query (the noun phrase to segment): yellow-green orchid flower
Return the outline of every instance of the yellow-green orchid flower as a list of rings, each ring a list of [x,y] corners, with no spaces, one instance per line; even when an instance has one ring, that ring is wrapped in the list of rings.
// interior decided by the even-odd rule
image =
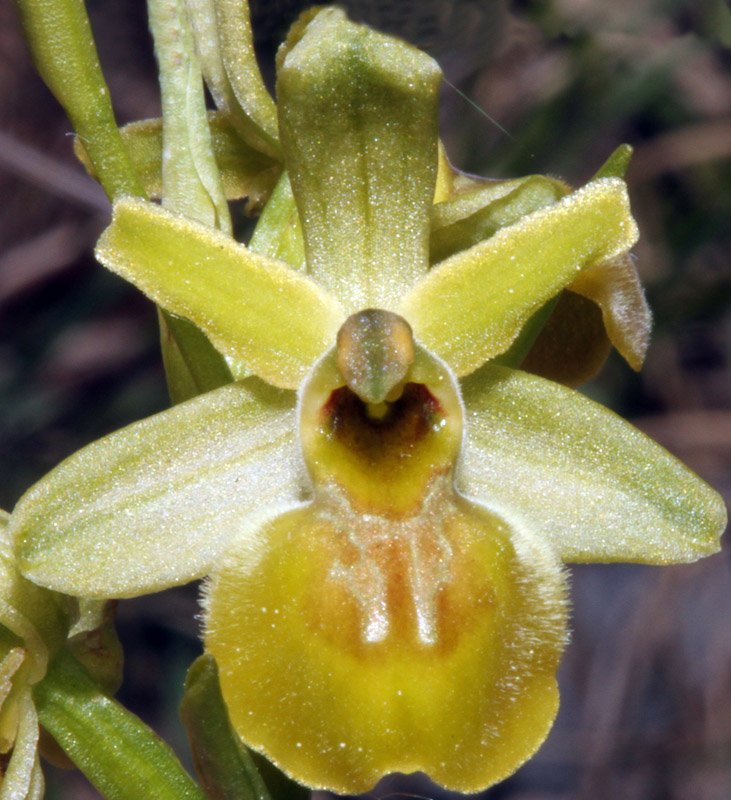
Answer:
[[[244,740],[302,783],[345,793],[366,792],[385,772],[422,770],[445,787],[474,792],[510,774],[541,745],[557,709],[556,668],[566,640],[566,591],[561,562],[630,561],[662,564],[695,560],[717,550],[726,514],[719,495],[643,434],[574,390],[490,361],[510,350],[531,317],[587,270],[625,256],[637,237],[622,179],[604,176],[509,223],[429,269],[430,237],[438,160],[437,101],[440,72],[430,58],[399,42],[348,22],[337,10],[325,10],[295,30],[278,62],[279,141],[302,227],[305,264],[293,245],[280,261],[261,233],[249,249],[225,235],[138,199],[121,199],[96,251],[102,263],[134,282],[161,306],[194,322],[232,363],[243,363],[255,376],[218,389],[94,443],[66,461],[23,496],[11,520],[17,555],[24,574],[44,586],[91,597],[134,596],[210,574],[205,603],[205,648],[216,657],[233,726]]]

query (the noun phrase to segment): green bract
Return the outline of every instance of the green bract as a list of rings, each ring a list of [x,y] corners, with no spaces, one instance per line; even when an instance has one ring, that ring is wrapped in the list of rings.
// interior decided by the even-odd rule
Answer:
[[[628,152],[616,153],[595,179],[576,191],[544,177],[490,183],[454,176],[439,155],[436,119],[439,72],[433,60],[404,44],[348,22],[338,9],[308,15],[292,32],[278,62],[278,137],[257,82],[246,98],[239,78],[251,71],[251,52],[236,66],[234,41],[249,42],[246,24],[228,22],[234,4],[214,2],[218,48],[203,54],[204,70],[221,104],[238,105],[239,129],[248,143],[281,158],[285,170],[248,248],[228,236],[221,213],[193,214],[163,172],[163,208],[138,198],[120,198],[96,252],[101,263],[134,283],[165,310],[196,325],[232,366],[254,373],[96,442],[61,464],[22,498],[10,522],[20,569],[32,580],[59,591],[93,597],[132,596],[212,574],[206,598],[206,645],[219,662],[223,695],[238,735],[304,784],[350,793],[365,791],[385,772],[422,770],[454,790],[476,791],[508,775],[540,745],[557,711],[555,671],[566,636],[566,593],[559,561],[684,562],[716,552],[726,512],[718,495],[661,448],[607,410],[565,387],[514,368],[540,341],[541,323],[552,320],[561,344],[562,291],[598,305],[610,339],[635,368],[644,355],[650,319],[628,253],[638,237],[621,175]],[[550,358],[540,356],[535,370],[550,373]]]

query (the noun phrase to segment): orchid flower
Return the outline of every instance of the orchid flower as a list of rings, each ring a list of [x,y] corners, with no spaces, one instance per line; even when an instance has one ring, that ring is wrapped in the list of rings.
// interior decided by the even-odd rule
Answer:
[[[477,792],[510,774],[538,748],[551,726],[558,704],[556,669],[567,638],[566,562],[686,563],[717,551],[726,513],[718,495],[668,453],[611,412],[571,389],[504,364],[532,320],[568,286],[601,295],[589,276],[626,260],[638,235],[621,178],[600,176],[578,191],[564,190],[461,246],[432,266],[438,169],[437,97],[441,74],[433,60],[405,44],[348,22],[339,10],[325,9],[298,25],[278,58],[279,144],[297,214],[287,217],[287,178],[283,178],[250,245],[139,198],[120,199],[96,252],[100,262],[137,285],[160,306],[195,323],[231,364],[244,364],[249,376],[117,432],[70,457],[23,496],[11,521],[19,566],[28,578],[48,588],[91,597],[130,597],[211,575],[205,589],[205,648],[216,658],[233,728],[249,744],[303,784],[351,794],[366,791],[385,773],[421,770],[456,791]],[[474,183],[442,199],[463,203],[487,188]],[[265,233],[296,235],[302,244],[279,249]]]

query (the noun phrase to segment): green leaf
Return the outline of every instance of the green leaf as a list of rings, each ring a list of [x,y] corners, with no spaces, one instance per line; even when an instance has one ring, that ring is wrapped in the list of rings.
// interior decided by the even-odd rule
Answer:
[[[308,268],[315,279],[341,299],[349,313],[369,307],[392,307],[405,289],[428,268],[429,214],[435,190],[438,153],[437,106],[441,72],[433,60],[402,42],[349,22],[340,10],[331,8],[320,11],[304,29],[301,36],[287,52],[279,68],[277,87],[282,147],[304,229]]]
[[[721,496],[656,443],[616,415],[574,391],[523,372],[488,365],[463,382],[466,417],[463,462],[457,484],[459,489],[504,516],[509,522],[548,541],[563,560],[573,562],[602,562],[625,561],[659,564],[693,561],[719,550],[718,539],[726,525],[726,513]]]
[[[631,216],[625,184],[617,179],[603,179],[592,183],[550,206],[523,217],[515,224],[501,229],[487,240],[453,256],[428,273],[404,299],[396,310],[410,322],[417,340],[448,362],[457,375],[468,374],[489,359],[506,351],[534,312],[573,280],[584,267],[627,251],[637,239],[637,228]]]
[[[297,459],[293,393],[278,391],[253,378],[206,394],[130,426],[92,444],[68,458],[23,495],[10,519],[20,568],[31,580],[70,594],[100,598],[134,596],[189,581],[208,573],[227,549],[241,537],[250,536],[257,528],[257,520],[271,508],[290,504],[298,499],[300,474]]]
[[[145,202],[130,199],[116,202],[112,223],[102,236],[97,247],[97,258],[106,266],[129,280],[164,308],[188,319],[199,327],[221,353],[246,364],[253,372],[276,386],[295,389],[316,358],[333,343],[344,316],[338,302],[310,280],[279,262],[254,253],[230,238]]]
[[[33,690],[40,721],[76,765],[107,800],[139,800],[144,797],[159,800],[205,800],[205,795],[184,770],[169,747],[135,716],[101,692],[78,662],[69,654],[62,652],[52,664],[46,678]]]
[[[181,715],[187,730],[197,774],[208,796],[217,800],[270,800],[269,792],[249,752],[231,727],[226,706],[221,694],[216,663],[210,655],[201,655],[191,666],[186,677],[185,692],[181,707]]]
[[[565,186],[559,182],[542,176],[532,176],[518,181],[503,182],[495,186],[482,187],[468,194],[435,206],[432,215],[432,225],[430,245],[430,258],[432,263],[436,263],[460,251],[468,248],[490,237],[499,229],[513,224],[525,215],[553,204],[567,193]],[[485,197],[484,203],[475,208],[475,199],[481,196]],[[495,198],[497,188],[506,192]]]
[[[255,56],[248,4],[245,0],[187,0],[186,4],[192,17],[198,51],[202,62],[204,77],[218,108],[227,113],[243,141],[263,153],[276,157],[278,152],[276,107],[264,84]]]
[[[39,72],[68,115],[77,133],[83,140],[97,177],[111,200],[125,194],[141,194],[142,190],[123,144],[115,121],[107,86],[104,80],[83,0],[18,0],[23,26]]]

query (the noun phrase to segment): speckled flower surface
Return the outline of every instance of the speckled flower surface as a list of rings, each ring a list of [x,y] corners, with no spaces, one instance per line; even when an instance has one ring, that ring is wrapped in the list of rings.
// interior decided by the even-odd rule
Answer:
[[[100,262],[132,281],[167,311],[191,320],[244,378],[100,440],[70,458],[24,495],[10,521],[20,567],[30,579],[56,590],[94,597],[131,597],[210,574],[205,594],[205,644],[216,659],[233,726],[245,742],[303,783],[344,793],[366,792],[386,772],[422,770],[442,785],[464,792],[479,791],[514,771],[543,741],[557,710],[556,668],[566,641],[566,587],[560,562],[625,560],[661,564],[695,560],[717,550],[726,512],[717,494],[661,448],[619,418],[568,387],[515,368],[531,351],[538,330],[565,289],[599,306],[609,338],[634,366],[641,364],[649,321],[628,253],[637,237],[624,183],[612,164],[578,191],[541,176],[510,182],[486,182],[454,174],[439,150],[437,120],[438,67],[419,51],[348,21],[330,8],[297,24],[278,58],[278,128],[284,173],[248,247],[221,232],[140,199],[120,199],[97,251]]]

